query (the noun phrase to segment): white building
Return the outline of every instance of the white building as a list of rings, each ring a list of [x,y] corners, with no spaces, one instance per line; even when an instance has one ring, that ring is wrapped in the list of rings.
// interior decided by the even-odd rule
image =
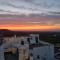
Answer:
[[[39,39],[39,35],[38,34],[36,35],[32,34],[30,35],[30,39],[29,52],[31,56],[32,54],[33,60],[54,60],[54,45],[44,42],[40,40]]]
[[[49,43],[44,42],[40,40],[39,39],[39,35],[37,34],[31,34],[30,36],[24,37],[16,37],[16,36],[8,38],[9,37],[5,38],[4,37],[5,43],[3,44],[4,48],[3,49],[5,53],[5,51],[9,51],[8,48],[11,47],[13,47],[18,48],[19,54],[19,60],[55,60],[54,57],[54,45],[53,45]],[[2,60],[5,60],[3,59],[4,57],[4,56],[0,54],[0,57],[3,56],[1,59]],[[13,51],[12,48],[11,51]],[[7,48],[6,50],[5,47],[6,48]]]

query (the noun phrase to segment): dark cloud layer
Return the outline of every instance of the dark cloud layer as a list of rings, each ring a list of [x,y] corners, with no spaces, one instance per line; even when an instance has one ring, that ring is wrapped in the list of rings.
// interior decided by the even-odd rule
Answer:
[[[30,23],[29,22],[33,24],[48,24],[46,25],[51,24],[60,24],[60,0],[5,0],[7,1],[3,0],[0,0],[0,24],[4,23],[2,24],[4,24],[5,20],[7,22],[8,21],[9,23],[9,20],[11,24],[13,19],[13,21],[20,21],[18,22],[17,23],[21,22],[25,22],[28,23],[26,22]]]

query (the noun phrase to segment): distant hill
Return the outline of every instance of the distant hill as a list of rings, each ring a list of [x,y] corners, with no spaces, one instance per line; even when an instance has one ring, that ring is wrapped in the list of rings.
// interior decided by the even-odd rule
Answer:
[[[6,29],[0,29],[0,34],[4,37],[10,37],[15,35],[20,36],[25,36],[29,35],[29,31],[28,33],[21,31],[14,31]]]
[[[0,29],[0,32],[10,31],[12,30],[4,29]]]
[[[12,36],[14,32],[10,30],[6,29],[0,29],[0,33],[3,37],[8,36]]]

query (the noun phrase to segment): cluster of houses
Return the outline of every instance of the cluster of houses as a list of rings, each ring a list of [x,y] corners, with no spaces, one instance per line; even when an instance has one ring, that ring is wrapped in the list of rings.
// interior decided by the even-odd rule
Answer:
[[[0,37],[0,43],[1,41],[0,46],[0,60],[6,60],[5,57],[4,53],[6,52],[10,52],[15,53],[18,48],[18,60],[55,60],[54,55],[54,45],[51,44],[40,40],[39,38],[39,34],[30,34],[29,36],[25,36],[17,37],[16,35],[12,37],[6,37],[2,39],[2,37]],[[3,42],[2,43],[2,41],[3,41]]]

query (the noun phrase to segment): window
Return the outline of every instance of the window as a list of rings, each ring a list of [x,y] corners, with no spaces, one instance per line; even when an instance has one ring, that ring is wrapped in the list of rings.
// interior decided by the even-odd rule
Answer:
[[[30,60],[30,56],[29,55],[27,59],[26,57],[26,60]]]
[[[23,53],[25,55],[26,50],[24,48]]]
[[[38,42],[38,37],[35,37],[36,41],[37,44]]]
[[[32,52],[31,54],[30,52],[30,56],[33,56]]]
[[[30,44],[30,38],[27,38],[28,43]]]
[[[37,55],[37,59],[40,59],[40,57],[41,56]]]
[[[21,41],[21,45],[24,45],[24,41]]]
[[[0,45],[4,44],[3,43],[3,39],[1,37],[0,41]]]
[[[26,60],[30,60],[28,57]]]
[[[43,60],[46,60],[45,56],[44,58],[43,56]]]
[[[33,48],[31,48],[29,49],[33,50]]]

